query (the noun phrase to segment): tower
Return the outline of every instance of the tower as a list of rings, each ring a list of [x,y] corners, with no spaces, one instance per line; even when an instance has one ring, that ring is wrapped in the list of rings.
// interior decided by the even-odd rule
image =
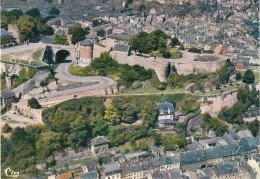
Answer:
[[[79,54],[80,57],[79,58],[78,65],[81,66],[85,67],[85,66],[89,65],[93,58],[93,43],[89,40],[86,39],[82,41],[79,44],[80,51]]]

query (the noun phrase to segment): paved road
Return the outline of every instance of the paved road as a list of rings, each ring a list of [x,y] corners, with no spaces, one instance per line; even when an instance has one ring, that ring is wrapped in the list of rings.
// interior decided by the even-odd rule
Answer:
[[[72,94],[73,93],[77,94],[77,93],[89,90],[104,88],[109,86],[115,84],[115,81],[109,78],[99,76],[87,77],[74,76],[68,72],[68,68],[70,64],[71,63],[63,63],[59,65],[55,71],[57,73],[55,76],[56,78],[65,82],[84,82],[95,83],[95,84],[87,86],[76,88],[60,91],[57,92],[53,91],[46,93],[46,98],[51,98],[56,96]]]

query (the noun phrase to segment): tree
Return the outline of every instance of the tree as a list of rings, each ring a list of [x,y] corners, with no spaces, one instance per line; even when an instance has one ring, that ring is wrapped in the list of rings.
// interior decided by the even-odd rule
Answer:
[[[7,16],[3,15],[2,17],[1,15],[1,28],[3,29],[8,30],[8,20]]]
[[[8,133],[12,132],[12,128],[9,126],[10,125],[6,123],[3,127],[2,130],[3,133]]]
[[[248,129],[251,131],[252,135],[256,137],[258,132],[259,132],[259,122],[256,118],[254,121],[248,123]]]
[[[104,118],[109,124],[114,125],[118,123],[119,123],[120,120],[119,117],[118,113],[116,109],[113,105],[110,104],[106,106],[106,108]]]
[[[201,51],[201,50],[194,47],[192,48],[191,48],[187,51],[190,52],[195,53],[199,53],[200,55]]]
[[[70,145],[75,147],[86,146],[88,140],[91,136],[89,125],[86,118],[84,118],[81,116],[80,115],[77,119],[70,124],[70,133],[68,137],[68,142]]]
[[[173,47],[175,47],[181,44],[178,39],[179,38],[175,37],[171,39],[171,41],[170,45]]]
[[[89,28],[87,28],[83,29],[79,23],[78,23],[74,24],[75,25],[69,27],[68,30],[68,32],[71,36],[72,34],[72,36],[71,40],[73,44],[75,44],[79,42],[80,41],[84,40],[86,35],[89,33]]]
[[[38,8],[33,8],[27,11],[26,12],[25,14],[35,18],[40,17],[41,17],[41,16],[40,12]]]
[[[158,108],[157,110],[157,105],[155,101],[147,101],[144,106],[143,110],[141,112],[141,118],[143,122],[143,124],[145,124],[149,126],[154,126],[155,122],[157,118]]]
[[[100,136],[104,136],[108,135],[109,131],[109,123],[105,121],[103,117],[100,118],[96,121],[94,122],[94,126],[92,130],[93,137]]]
[[[54,7],[52,7],[49,12],[50,15],[59,15],[60,14],[60,10],[58,8]]]
[[[50,131],[44,133],[42,133],[39,139],[36,143],[37,152],[39,157],[45,162],[45,159],[51,156],[53,151],[61,149],[62,147],[63,136],[62,133],[58,133]]]
[[[255,76],[252,70],[251,71],[250,69],[246,71],[243,77],[243,82],[246,83],[254,83],[255,81]]]
[[[54,38],[53,44],[68,45],[69,45],[69,43],[67,37],[64,35],[56,35]]]
[[[134,105],[130,103],[123,105],[123,113],[121,121],[124,122],[128,123],[132,123],[136,121],[137,119],[137,115],[136,110]]]
[[[172,71],[177,74],[178,74],[177,71],[177,70],[174,64],[172,67]]]
[[[162,138],[162,145],[164,146],[164,150],[166,151],[171,150],[175,150],[179,148],[182,148],[186,146],[186,142],[185,138],[175,136],[171,134],[166,134],[168,135],[163,135]]]
[[[223,66],[219,72],[219,79],[221,83],[221,84],[225,84],[228,83],[229,79],[229,71],[228,67],[224,66],[224,68]]]
[[[18,20],[20,16],[24,15],[23,14],[23,11],[19,9],[14,9],[10,11],[9,11],[7,15],[8,15],[9,21],[9,22],[14,20]]]
[[[23,16],[21,16],[18,21],[18,26],[20,42],[26,41],[28,40],[32,40],[34,37],[38,35],[38,29],[36,24],[34,20],[31,16],[25,15]]]
[[[41,106],[38,101],[37,99],[33,98],[29,99],[28,98],[27,104],[28,102],[28,106],[32,108],[37,109],[41,108]]]
[[[236,73],[235,79],[237,80],[241,80],[242,78],[242,73],[239,71],[237,72]]]
[[[46,46],[45,51],[43,57],[43,62],[44,62],[48,64],[54,64],[53,58],[54,56],[53,51],[51,46]]]

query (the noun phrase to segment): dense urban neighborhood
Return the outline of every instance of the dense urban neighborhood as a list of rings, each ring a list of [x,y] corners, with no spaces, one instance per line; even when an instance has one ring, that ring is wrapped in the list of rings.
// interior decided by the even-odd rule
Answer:
[[[1,7],[1,151],[1,178],[44,179],[201,179],[260,179],[260,127],[259,92],[260,88],[259,32],[259,0],[74,0],[1,0]]]

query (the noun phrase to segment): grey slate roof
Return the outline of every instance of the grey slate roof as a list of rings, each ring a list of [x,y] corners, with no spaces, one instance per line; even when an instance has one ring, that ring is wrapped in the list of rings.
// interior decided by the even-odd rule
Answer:
[[[190,151],[182,153],[181,154],[181,163],[184,164],[190,164],[200,162],[205,161],[205,155],[204,150],[197,150],[195,151]]]
[[[12,37],[12,34],[7,31],[8,30],[2,29],[1,30],[1,38],[5,38]]]
[[[81,174],[81,179],[97,179],[99,175],[97,172],[98,171],[93,171],[89,172]]]
[[[93,44],[90,40],[84,39],[86,40],[81,41],[80,44],[82,46],[92,46]]]
[[[130,46],[121,44],[117,44],[115,45],[113,50],[115,51],[128,52],[129,48],[129,47]]]
[[[161,119],[163,120],[159,120],[158,123],[160,124],[167,125],[171,125],[176,123],[172,120],[170,119]]]
[[[120,165],[117,163],[108,163],[110,164],[106,164],[102,166],[106,175],[111,175],[109,174],[117,173],[121,172]]]
[[[85,38],[90,39],[96,39],[97,37],[95,34],[91,33],[85,36],[87,37]]]
[[[171,170],[169,171],[170,175],[170,179],[182,179],[181,175],[179,170]]]
[[[89,172],[91,171],[95,171],[96,169],[95,163],[91,160],[92,161],[88,162],[86,166]]]
[[[208,160],[222,158],[223,156],[222,152],[221,147],[215,147],[211,148],[205,149],[205,152],[206,160]]]
[[[238,170],[235,163],[225,163],[221,164],[216,164],[215,167],[215,172],[218,176],[228,174],[237,173],[238,171]]]
[[[91,139],[91,144],[95,146],[104,145],[104,144],[108,144],[110,142],[103,136],[98,136],[98,137]]]
[[[12,90],[6,89],[5,88],[2,92],[2,97],[5,99],[11,98],[15,97],[15,94]]]

